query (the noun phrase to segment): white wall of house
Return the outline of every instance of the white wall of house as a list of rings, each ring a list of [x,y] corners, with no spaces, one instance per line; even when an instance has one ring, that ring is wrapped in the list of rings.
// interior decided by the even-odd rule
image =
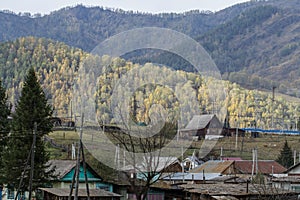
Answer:
[[[283,182],[273,182],[273,186],[276,188],[284,189],[290,191],[300,192],[300,183]]]
[[[289,171],[288,174],[289,175],[300,175],[300,165],[297,166]]]

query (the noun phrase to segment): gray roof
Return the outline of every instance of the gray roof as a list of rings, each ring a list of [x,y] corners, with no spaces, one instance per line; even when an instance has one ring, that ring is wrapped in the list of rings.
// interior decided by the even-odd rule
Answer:
[[[72,169],[76,167],[76,164],[77,160],[49,160],[48,162],[49,166],[48,170],[50,170],[54,169],[54,174],[59,180],[64,178]],[[97,179],[102,179],[96,171],[94,171],[92,167],[86,162],[86,167],[93,175],[97,177]],[[95,180],[95,179],[89,178],[90,181]],[[82,166],[82,160],[80,163],[80,166]]]
[[[135,170],[144,172],[151,171],[155,171],[159,172],[171,165],[176,164],[176,163],[180,165],[181,165],[177,157],[157,157],[153,156],[155,157],[144,157],[143,160],[134,167],[132,164],[126,166],[121,169],[123,171],[130,171],[135,169]]]
[[[55,171],[54,175],[58,176],[59,179],[63,178],[66,174],[70,172],[76,165],[76,160],[49,160],[50,168],[51,169],[53,169],[55,166]]]
[[[208,114],[206,115],[197,115],[193,116],[193,117],[184,130],[193,130],[202,129],[206,127],[213,118],[216,115],[212,114]]]
[[[70,189],[68,188],[38,188],[43,191],[54,195],[60,197],[68,197],[70,192]],[[121,197],[121,195],[107,191],[106,191],[102,189],[89,189],[90,195],[90,197]],[[87,197],[87,194],[86,189],[78,189],[78,196],[81,197]],[[73,191],[73,195],[71,196],[74,196],[75,191]]]

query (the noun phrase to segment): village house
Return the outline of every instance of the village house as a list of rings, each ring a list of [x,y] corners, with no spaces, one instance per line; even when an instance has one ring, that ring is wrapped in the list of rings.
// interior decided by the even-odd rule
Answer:
[[[284,189],[297,192],[300,192],[300,163],[297,163],[285,171],[286,175],[285,173],[286,176],[280,176],[272,178],[272,183],[274,186],[275,187]]]
[[[185,128],[180,130],[180,136],[184,138],[192,138],[197,140],[199,139],[203,139],[207,137],[221,137],[223,126],[223,125],[217,117],[216,115],[212,114],[207,114],[203,115],[195,115],[187,125]]]
[[[120,179],[118,182],[123,184],[119,185],[119,184],[115,186],[115,191],[118,191],[119,194],[122,194],[121,200],[131,199],[135,199],[133,191],[131,189],[128,179],[132,178],[136,178],[141,180],[141,181],[145,180],[148,173],[146,172],[154,172],[153,180],[155,183],[159,179],[161,174],[168,173],[174,173],[183,171],[182,166],[177,157],[158,157],[154,156],[152,157],[144,157],[137,163],[135,167],[132,165],[128,165],[121,168]],[[148,191],[147,198],[149,200],[161,200],[165,199],[166,191],[160,188],[154,187]]]
[[[289,176],[299,176],[300,178],[300,162],[292,166],[288,169],[287,168],[286,172],[288,175]]]
[[[268,177],[273,175],[276,174],[283,174],[286,170],[286,168],[281,165],[277,162],[273,160],[259,160],[256,162],[251,161],[253,160],[236,160],[234,164],[234,167],[236,171],[236,174],[248,175],[250,176],[253,174],[259,174],[257,173],[264,175]]]
[[[165,173],[178,172],[182,172],[182,166],[177,157],[158,157],[152,156],[154,157],[145,157],[138,163],[137,163],[135,167],[131,165],[128,165],[120,169],[123,171],[129,173],[131,173],[135,171],[140,172],[147,172],[147,171],[159,173]]]
[[[58,177],[54,180],[52,182],[52,187],[55,188],[70,188],[75,171],[76,165],[77,160],[51,160],[49,161],[50,165],[50,168],[55,170],[54,174]],[[113,186],[112,184],[103,182],[103,180],[92,168],[88,163],[84,163],[86,164],[86,170],[90,190],[91,189],[103,189],[112,192],[113,190]],[[85,179],[83,165],[83,163],[81,160],[80,165],[79,183],[79,188],[86,188]]]
[[[57,177],[56,179],[52,180],[50,188],[39,188],[40,194],[39,194],[43,199],[48,200],[67,200],[69,195],[72,182],[76,167],[76,160],[50,160],[49,162],[50,166],[49,170],[54,169],[54,173]],[[91,200],[99,200],[114,199],[119,200],[122,196],[113,192],[113,185],[109,183],[103,182],[103,180],[92,168],[88,163],[84,163],[86,164],[86,172],[89,189]],[[83,163],[81,160],[79,170],[80,168],[79,179],[79,186],[78,195],[79,199],[87,199],[87,193]],[[75,189],[73,189],[73,197],[75,193]]]
[[[76,164],[77,160],[50,160],[49,163],[50,165],[49,170],[54,169],[54,174],[57,178],[53,179],[50,184],[48,188],[39,188],[35,196],[39,199],[63,200],[68,199],[73,178],[75,172]],[[92,200],[105,199],[120,199],[121,195],[113,193],[113,185],[109,183],[103,182],[103,180],[92,168],[87,162],[86,165],[86,172],[88,180],[88,183]],[[83,162],[80,162],[79,185],[79,199],[86,199],[87,195],[86,190],[85,176],[84,175]],[[10,200],[15,199],[16,191],[5,188],[5,192],[3,193],[2,200]],[[73,195],[74,197],[74,190]]]
[[[195,150],[193,154],[191,155],[193,156],[189,156],[182,161],[183,167],[184,167],[184,171],[188,171],[197,167],[204,163],[204,161],[200,160],[196,155]]]
[[[276,189],[270,186],[266,185],[253,184],[246,182],[247,183],[229,184],[218,183],[216,184],[191,184],[181,185],[186,193],[186,198],[193,200],[218,200],[222,199],[231,200],[241,200],[274,199],[281,199],[298,200],[298,193],[280,189]]]
[[[191,173],[204,173],[204,175],[209,173],[213,173],[221,175],[230,175],[235,173],[234,162],[236,161],[228,161],[214,160],[210,160],[206,162],[198,167],[193,169],[188,172]]]

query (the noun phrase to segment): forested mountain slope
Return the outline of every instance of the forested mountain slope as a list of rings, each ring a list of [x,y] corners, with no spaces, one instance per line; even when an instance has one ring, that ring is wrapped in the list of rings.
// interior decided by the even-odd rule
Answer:
[[[290,9],[281,9],[271,6],[262,6],[253,8],[245,12],[231,21],[198,38],[211,54],[220,69],[224,75],[223,77],[231,81],[236,82],[247,87],[256,87],[268,89],[272,88],[272,86],[276,86],[280,92],[299,96],[300,66],[300,13]]]
[[[98,116],[101,116],[106,123],[113,123],[114,120],[110,113],[111,108],[110,106],[111,98],[116,82],[124,75],[135,67],[143,67],[143,65],[134,64],[119,58],[112,58],[105,56],[101,58],[93,56],[77,48],[71,47],[63,43],[41,38],[28,37],[26,38],[20,38],[14,41],[0,44],[0,75],[6,88],[9,99],[12,103],[16,103],[19,97],[23,82],[24,77],[29,68],[33,66],[36,71],[43,88],[49,101],[55,107],[54,116],[65,117],[70,116],[72,104],[71,102],[74,97],[74,85],[83,84],[83,80],[78,77],[78,69],[82,68],[81,64],[87,57],[91,57],[95,64],[103,69],[100,73],[98,78],[96,73],[86,73],[85,80],[99,78],[99,82],[93,82],[92,85],[86,85],[85,91],[87,95],[97,95],[96,102],[89,102],[96,105]],[[197,106],[201,113],[212,113],[218,108],[226,106],[230,117],[229,121],[233,126],[238,122],[242,126],[254,125],[256,121],[256,126],[268,128],[271,124],[271,117],[272,115],[278,128],[294,128],[296,124],[296,120],[295,116],[299,116],[300,112],[299,102],[295,101],[289,101],[285,98],[277,96],[272,106],[272,94],[256,91],[248,91],[235,84],[224,82],[224,87],[227,92],[225,101],[213,101],[209,96],[216,91],[210,91],[207,85],[210,80],[205,80],[198,74],[175,70],[164,67],[159,67],[147,62],[148,68],[152,69],[145,72],[148,76],[153,77],[161,73],[166,74],[165,81],[173,82],[174,88],[179,89],[177,94],[181,94],[185,87],[193,90],[189,95],[180,95],[184,99],[180,99],[183,106],[191,106],[190,101],[190,97],[194,96],[197,100]],[[162,105],[168,112],[178,111],[178,97],[169,88],[162,85],[150,85],[139,88],[131,98],[131,111],[136,120],[148,123],[151,105],[156,104]],[[90,94],[91,88],[98,88],[97,93]],[[179,76],[187,80],[183,82],[177,82]],[[78,103],[80,99],[75,99]],[[184,120],[188,120],[187,116]],[[137,102],[134,107],[134,102]]]
[[[10,41],[23,36],[32,36],[52,39],[83,50],[88,52],[105,39],[113,35],[132,28],[153,26],[173,29],[186,34],[200,42],[211,55],[222,73],[224,78],[248,88],[254,88],[266,90],[271,90],[274,85],[278,91],[295,96],[299,96],[299,81],[300,70],[299,64],[300,8],[300,1],[296,0],[253,0],[246,3],[238,4],[215,13],[204,11],[192,11],[179,14],[173,13],[157,14],[141,13],[96,7],[86,7],[81,5],[65,8],[44,16],[25,14],[16,14],[6,11],[0,13],[0,41]],[[160,63],[172,66],[176,69],[181,69],[187,71],[193,71],[192,67],[187,63],[171,55],[161,52],[146,51],[141,53],[133,53],[125,59],[144,64],[148,62]]]

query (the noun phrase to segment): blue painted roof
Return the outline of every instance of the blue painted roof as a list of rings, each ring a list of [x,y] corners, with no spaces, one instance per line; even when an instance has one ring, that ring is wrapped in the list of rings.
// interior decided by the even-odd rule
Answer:
[[[286,135],[284,134],[289,135],[300,135],[300,131],[284,130],[275,130],[277,129],[272,130],[268,130],[256,128],[243,128],[241,129],[249,132],[267,133],[274,134]]]

